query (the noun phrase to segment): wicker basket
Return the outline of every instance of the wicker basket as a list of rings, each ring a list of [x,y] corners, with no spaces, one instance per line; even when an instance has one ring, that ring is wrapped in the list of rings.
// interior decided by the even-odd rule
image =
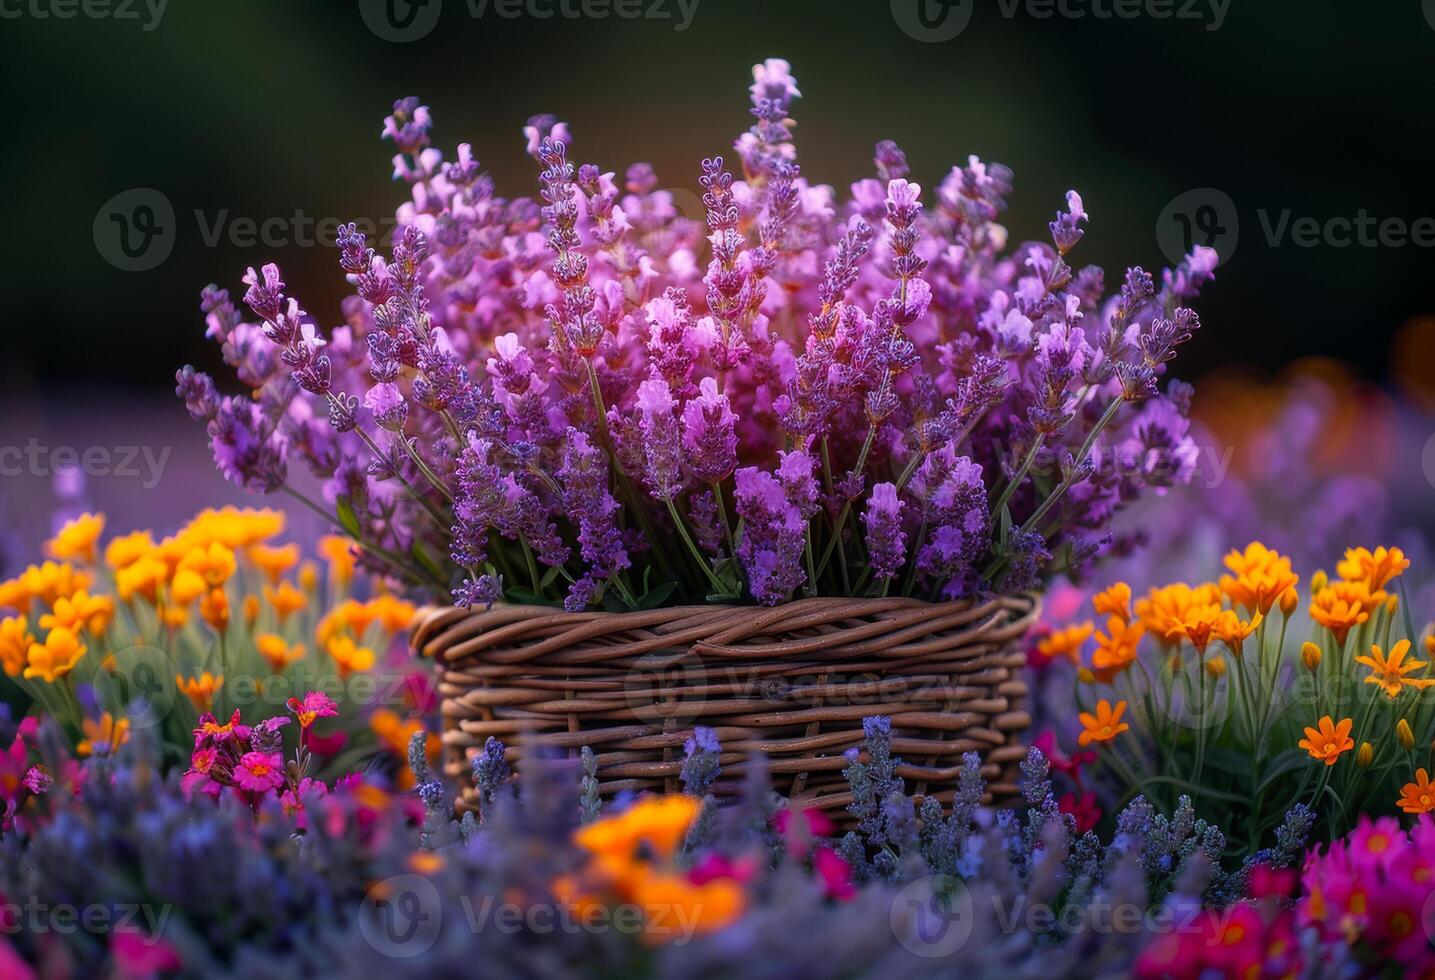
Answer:
[[[684,743],[696,724],[714,728],[722,749],[723,778],[714,789],[720,796],[735,793],[746,761],[754,751],[766,755],[775,787],[790,798],[837,813],[851,800],[842,774],[844,750],[862,743],[862,718],[881,714],[893,719],[893,750],[904,762],[898,771],[917,792],[950,801],[963,752],[979,752],[991,797],[998,801],[1015,794],[1015,767],[1025,753],[1019,739],[1030,723],[1021,639],[1039,614],[1039,597],[1025,595],[934,605],[910,599],[810,598],[774,608],[704,605],[623,613],[565,613],[548,607],[499,605],[487,611],[437,610],[414,632],[414,648],[435,661],[443,705],[444,769],[465,788],[470,759],[491,735],[502,739],[521,780],[525,756],[557,749],[576,755],[584,745],[596,752],[601,793],[678,790]],[[466,787],[460,807],[475,806],[474,791]]]

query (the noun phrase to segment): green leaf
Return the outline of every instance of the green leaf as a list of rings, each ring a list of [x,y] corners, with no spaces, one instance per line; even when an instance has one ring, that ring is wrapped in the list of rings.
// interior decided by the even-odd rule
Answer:
[[[540,585],[544,590],[551,585],[558,578],[561,573],[561,566],[549,566],[540,579]]]
[[[339,496],[337,502],[337,518],[344,531],[357,541],[362,541],[360,526],[355,512],[349,499],[344,496]]]
[[[411,555],[422,569],[438,581],[442,582],[448,580],[448,575],[435,563],[422,546],[420,541],[416,539],[413,543],[411,550]]]
[[[1308,764],[1316,764],[1304,750],[1293,749],[1282,752],[1274,758],[1264,771],[1256,792],[1258,796],[1264,793],[1274,782],[1287,773],[1304,768]]]
[[[1009,507],[1003,506],[1000,517],[998,540],[998,554],[1006,554],[1010,532],[1013,524]]]
[[[540,596],[526,589],[518,587],[510,587],[505,592],[505,596],[511,601],[522,604],[562,608],[562,602]]]
[[[654,589],[649,590],[645,594],[638,598],[636,608],[642,610],[657,608],[677,589],[678,583],[674,581],[665,583]]]

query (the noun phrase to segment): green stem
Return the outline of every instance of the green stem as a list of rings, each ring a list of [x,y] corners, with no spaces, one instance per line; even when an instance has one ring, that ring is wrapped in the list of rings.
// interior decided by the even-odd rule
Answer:
[[[685,522],[679,513],[673,500],[670,498],[665,501],[674,524],[689,551],[699,566],[703,570],[716,593],[723,593],[726,587],[713,571],[709,563],[702,555],[687,530]]]

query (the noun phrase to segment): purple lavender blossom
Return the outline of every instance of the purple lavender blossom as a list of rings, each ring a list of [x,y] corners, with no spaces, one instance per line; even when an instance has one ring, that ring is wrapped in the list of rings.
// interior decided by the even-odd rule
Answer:
[[[782,484],[771,474],[753,467],[744,467],[736,471],[735,497],[737,512],[746,524],[738,549],[754,598],[764,605],[775,605],[787,599],[791,593],[806,582],[806,574],[801,565],[806,523],[798,507],[789,500]]]
[[[895,484],[885,482],[874,485],[863,517],[866,528],[866,544],[872,576],[879,581],[890,579],[897,575],[905,565],[907,554],[907,538],[902,526],[902,515],[906,505],[899,495]]]

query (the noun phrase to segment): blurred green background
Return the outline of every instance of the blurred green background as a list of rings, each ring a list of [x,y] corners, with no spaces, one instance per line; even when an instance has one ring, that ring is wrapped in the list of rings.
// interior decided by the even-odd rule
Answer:
[[[1419,2],[1232,2],[1216,27],[1210,0],[1189,4],[1195,18],[1096,17],[1116,0],[1070,0],[1085,18],[1038,17],[1048,4],[966,0],[971,22],[954,40],[924,43],[898,26],[916,0],[699,0],[684,31],[677,0],[635,0],[659,18],[501,16],[494,0],[475,18],[469,0],[433,0],[409,13],[440,18],[422,39],[396,44],[375,36],[357,0],[210,2],[171,0],[157,23],[139,0],[135,19],[55,16],[80,0],[0,0],[0,63],[9,100],[0,196],[6,220],[0,403],[43,410],[106,389],[166,391],[179,364],[216,365],[197,308],[197,290],[212,280],[237,290],[245,266],[277,259],[305,308],[332,324],[344,289],[333,251],[289,241],[251,245],[232,239],[236,220],[389,216],[404,190],[389,182],[389,148],[377,136],[392,99],[417,93],[433,107],[437,146],[469,141],[506,196],[532,194],[537,180],[519,131],[529,114],[552,111],[572,123],[576,158],[621,171],[634,160],[652,161],[663,185],[693,187],[701,156],[725,152],[745,126],[750,65],[769,55],[789,58],[802,87],[795,132],[805,175],[840,188],[870,173],[873,142],[893,137],[928,187],[970,153],[1008,164],[1018,176],[1008,223],[1015,239],[1040,236],[1068,186],[1080,189],[1094,218],[1079,258],[1106,266],[1111,281],[1125,264],[1163,265],[1156,220],[1172,199],[1196,187],[1228,194],[1240,224],[1238,247],[1201,303],[1206,330],[1182,356],[1178,373],[1189,377],[1232,360],[1273,367],[1311,352],[1341,356],[1373,378],[1385,375],[1390,337],[1408,317],[1431,312],[1429,248],[1272,244],[1259,215],[1328,218],[1368,214],[1407,221],[1435,214],[1430,175],[1435,34]],[[116,194],[138,187],[158,189],[175,211],[173,252],[156,269],[119,270],[99,253],[93,231],[98,211]],[[1182,10],[1189,0],[1155,0],[1147,9]],[[921,0],[935,22],[947,0]]]

